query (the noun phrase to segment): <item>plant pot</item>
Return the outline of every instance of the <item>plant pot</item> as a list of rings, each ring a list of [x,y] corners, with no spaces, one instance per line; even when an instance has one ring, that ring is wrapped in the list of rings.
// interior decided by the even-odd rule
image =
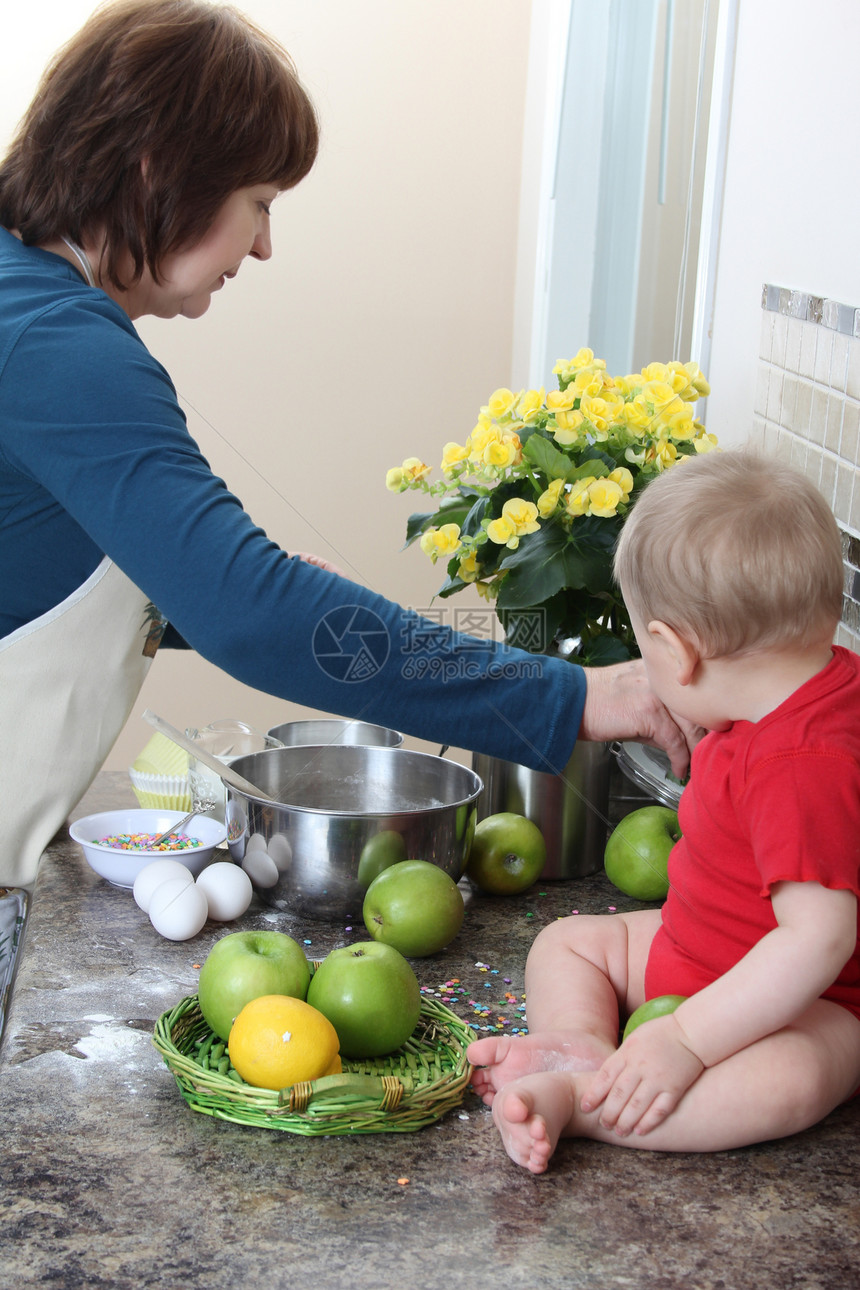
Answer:
[[[541,829],[547,845],[547,860],[542,875],[543,880],[568,880],[590,875],[602,869],[607,835],[611,757],[610,744],[583,741],[577,744],[564,772],[555,775],[480,754],[473,754],[472,767],[485,784],[478,804],[478,819],[504,811],[514,812],[530,819]]]

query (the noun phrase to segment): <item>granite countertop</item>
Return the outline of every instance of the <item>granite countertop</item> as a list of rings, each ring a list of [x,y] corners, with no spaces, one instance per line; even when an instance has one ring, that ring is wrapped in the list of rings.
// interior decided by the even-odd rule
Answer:
[[[572,1140],[561,1145],[547,1175],[536,1178],[515,1167],[504,1153],[487,1109],[469,1091],[460,1109],[415,1134],[307,1138],[219,1121],[189,1110],[150,1039],[156,1017],[196,988],[197,968],[216,939],[239,926],[276,927],[305,942],[311,958],[363,936],[340,925],[292,921],[255,903],[238,924],[212,924],[190,942],[172,943],[159,938],[128,892],[113,888],[90,871],[77,847],[61,834],[51,845],[38,875],[0,1055],[0,1112],[2,1116],[0,1261],[4,1286],[78,1288],[163,1286],[199,1290],[294,1286],[375,1290],[413,1285],[428,1290],[507,1288],[741,1290],[748,1287],[848,1290],[860,1286],[860,1120],[855,1102],[797,1138],[709,1156],[667,1156]],[[460,979],[452,1008],[475,1025],[518,1025],[526,952],[539,927],[574,910],[632,907],[601,876],[537,887],[519,899],[470,898],[464,929],[447,951],[414,964],[424,987]],[[76,814],[135,803],[126,775],[102,774]],[[488,1020],[478,1013],[474,1001],[492,1004]]]

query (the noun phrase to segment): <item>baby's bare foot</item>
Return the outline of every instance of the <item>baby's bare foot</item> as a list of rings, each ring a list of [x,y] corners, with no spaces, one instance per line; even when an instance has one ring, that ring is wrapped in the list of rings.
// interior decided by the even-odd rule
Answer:
[[[575,1104],[574,1077],[564,1072],[545,1072],[524,1077],[508,1085],[493,1102],[493,1117],[500,1132],[505,1149],[512,1160],[535,1174],[544,1172],[562,1134],[572,1119]]]
[[[492,1105],[496,1094],[512,1080],[531,1073],[566,1070],[573,1071],[596,1070],[613,1049],[590,1034],[559,1031],[516,1036],[502,1035],[478,1039],[467,1047],[467,1059],[477,1067],[472,1078],[472,1087],[487,1105]]]

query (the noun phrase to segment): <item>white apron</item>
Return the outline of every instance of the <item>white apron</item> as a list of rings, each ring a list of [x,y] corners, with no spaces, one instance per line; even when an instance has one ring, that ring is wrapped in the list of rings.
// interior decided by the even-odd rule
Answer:
[[[106,557],[81,587],[53,609],[0,640],[0,885],[29,886],[34,881],[42,852],[94,779],[129,716],[163,632],[163,620],[141,591]]]

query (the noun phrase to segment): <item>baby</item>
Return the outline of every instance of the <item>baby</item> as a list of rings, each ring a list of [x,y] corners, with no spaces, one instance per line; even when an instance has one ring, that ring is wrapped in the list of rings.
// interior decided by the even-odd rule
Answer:
[[[560,1137],[581,1136],[651,1150],[716,1151],[788,1135],[815,1124],[860,1087],[860,946],[857,941],[860,882],[860,657],[831,643],[841,612],[843,573],[840,535],[830,510],[810,482],[779,462],[731,451],[687,460],[650,483],[632,510],[619,542],[615,567],[652,688],[668,709],[709,731],[694,750],[691,779],[680,804],[681,837],[669,860],[670,893],[662,909],[561,919],[538,934],[525,966],[529,1035],[481,1038],[469,1046],[475,1088],[489,1106],[511,1159],[537,1174],[544,1171]],[[619,1046],[619,1025],[644,1000],[665,994],[686,996],[674,1013],[643,1023]]]

